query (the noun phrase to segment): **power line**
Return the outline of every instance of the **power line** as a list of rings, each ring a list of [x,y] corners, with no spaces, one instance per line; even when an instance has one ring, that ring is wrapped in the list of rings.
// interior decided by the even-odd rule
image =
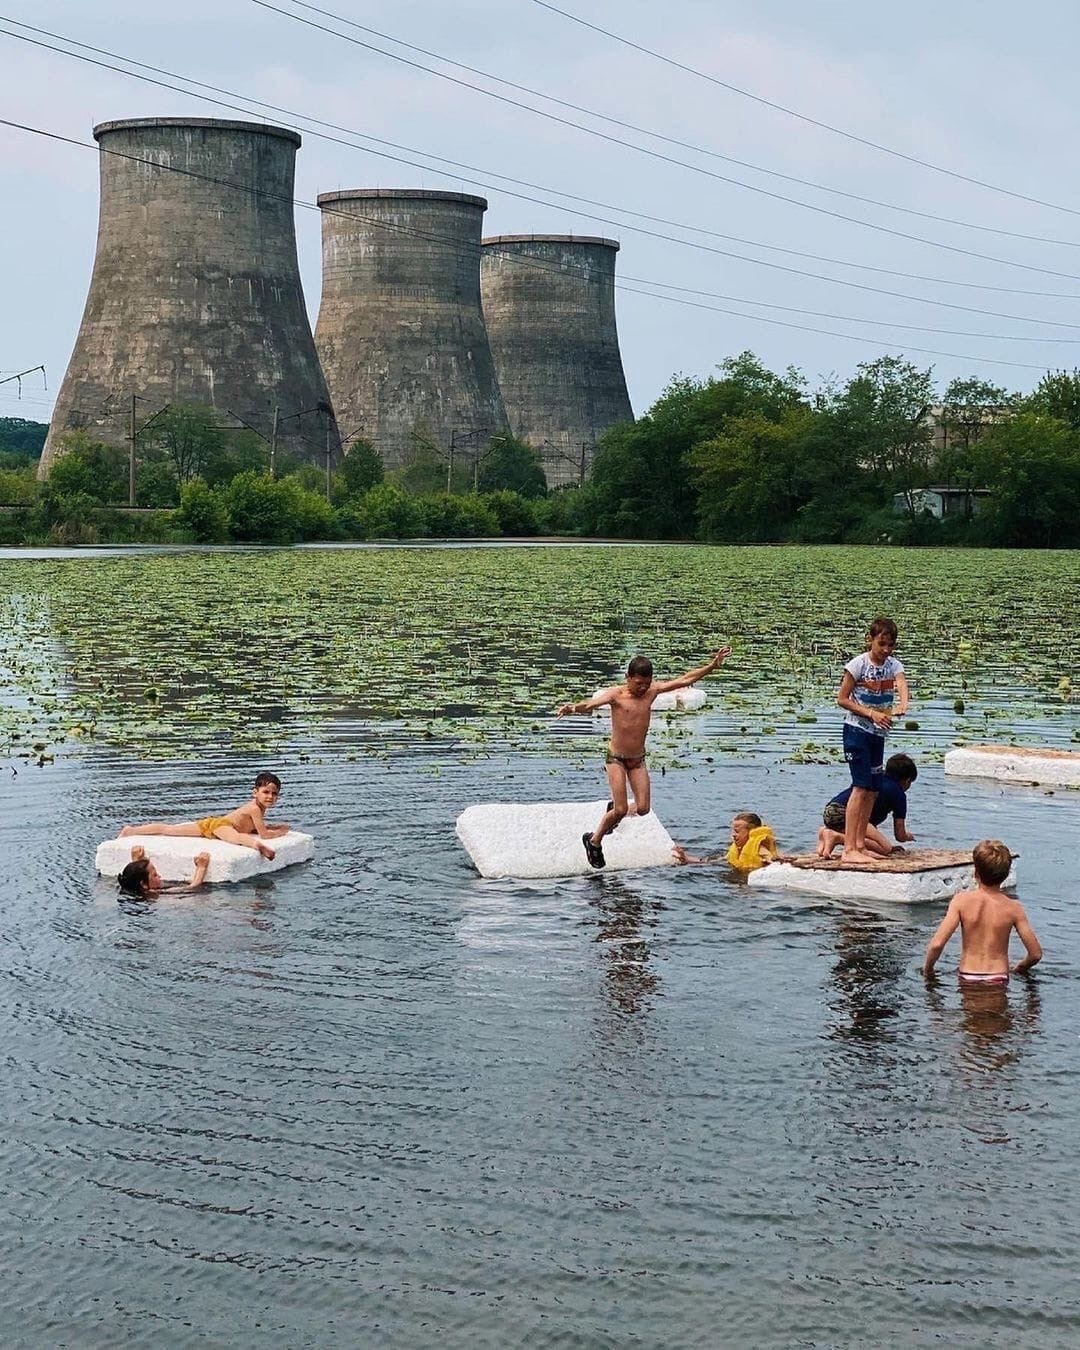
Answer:
[[[260,196],[353,220],[361,220],[384,229],[427,240],[452,244],[456,242],[444,236],[433,235],[393,223],[366,218],[354,212],[338,211],[296,198],[166,164],[140,156],[110,149],[1,117],[0,124],[75,146],[90,149],[153,168],[216,184],[255,196]],[[881,346],[968,361],[1008,366],[1013,368],[1044,371],[1047,366],[907,346],[876,339]],[[696,308],[711,309],[739,317],[790,328],[801,327],[781,320],[726,310],[677,297],[657,295],[615,283],[622,290]],[[866,337],[827,330],[807,328],[804,330],[852,341],[867,341]],[[515,254],[501,254],[506,258],[524,265],[537,266],[536,260],[526,260]],[[538,270],[566,272],[565,268],[553,268],[540,264]],[[1080,325],[1061,325],[1077,329]]]
[[[1080,215],[1080,210],[1015,191],[957,171],[896,149],[805,114],[725,81],[584,19],[545,0],[533,0],[536,4],[573,22],[671,66],[733,93],[859,144],[940,174],[1018,200],[1075,216]]]
[[[617,205],[611,205],[548,187],[513,178],[374,137],[367,133],[321,120],[305,113],[297,113],[274,104],[158,68],[106,50],[90,46],[65,36],[47,33],[61,41],[132,65],[177,79],[201,89],[208,89],[243,100],[242,104],[200,94],[107,62],[98,60],[1,28],[0,33],[30,44],[115,73],[251,116],[251,105],[335,130],[378,144],[410,151],[436,163],[486,174],[491,178],[549,192],[575,202],[582,202],[626,215],[763,250],[839,266],[942,285],[1043,298],[1078,300],[1080,296],[979,283],[962,282],[947,278],[931,277],[823,256],[750,240],[697,226],[670,220]],[[795,275],[917,303],[934,305],[992,317],[1024,322],[1046,322],[1056,326],[1064,326],[1053,320],[1040,320],[925,298],[785,266],[735,252],[711,247],[575,208],[575,214],[587,219],[669,242],[760,266],[776,269]],[[432,165],[382,151],[303,126],[304,133],[330,143],[343,145],[383,159],[432,172],[441,172]],[[555,203],[478,179],[455,174],[458,180],[517,199],[553,209],[565,210],[561,203]],[[27,28],[31,27],[13,20],[6,20]],[[48,30],[31,29],[42,34]]]
[[[711,148],[632,123],[593,108],[587,107],[481,69],[373,28],[303,0],[288,0],[294,6],[317,13],[384,40],[491,81],[622,128],[712,158],[792,183],[883,209],[963,228],[1025,241],[1074,248],[1080,247],[1080,241],[1053,238],[955,218],[869,197],[730,156]],[[754,190],[751,184],[739,184]]]
[[[673,157],[534,107],[368,43],[262,0],[250,0],[254,4],[307,26],[388,58],[509,105],[523,109],[535,115],[672,165],[809,211],[880,233],[979,260],[1072,281],[1080,281],[1080,276],[999,257],[917,235],[799,200]]]

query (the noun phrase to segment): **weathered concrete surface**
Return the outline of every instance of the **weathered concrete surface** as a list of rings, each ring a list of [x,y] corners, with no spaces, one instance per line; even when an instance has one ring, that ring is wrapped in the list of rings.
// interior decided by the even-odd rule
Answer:
[[[83,426],[102,439],[120,444],[128,434],[133,393],[140,422],[170,402],[200,402],[237,415],[269,438],[276,404],[280,410],[279,447],[323,462],[328,419],[333,447],[337,443],[326,384],[318,363],[298,270],[292,200],[297,133],[269,126],[211,119],[166,118],[104,123],[93,130],[100,145],[100,214],[96,259],[82,323],[56,405],[40,471],[44,475],[59,452],[57,439],[66,431]]]
[[[483,307],[496,370],[512,431],[539,451],[549,486],[579,481],[591,463],[593,448],[600,434],[614,424],[633,420],[620,354],[616,323],[614,284],[617,242],[601,238],[548,235],[505,235],[484,240],[481,269]]]
[[[485,199],[463,194],[418,190],[361,189],[321,194],[323,237],[323,286],[315,340],[343,431],[370,439],[390,468],[404,464],[419,439],[428,439],[441,455],[449,454],[452,442],[465,459],[507,426],[480,304],[480,241]]]

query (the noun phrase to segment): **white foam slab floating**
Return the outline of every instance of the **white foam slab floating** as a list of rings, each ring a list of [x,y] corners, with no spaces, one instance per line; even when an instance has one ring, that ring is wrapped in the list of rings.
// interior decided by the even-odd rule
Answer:
[[[839,899],[875,899],[910,904],[946,901],[959,891],[974,887],[975,881],[970,851],[936,850],[917,850],[883,860],[875,865],[855,866],[842,864],[837,860],[825,861],[809,855],[792,862],[774,863],[750,873],[748,879],[750,885],[764,888],[799,891]],[[1015,886],[1015,863],[1005,886]]]
[[[587,862],[582,842],[583,832],[594,830],[606,809],[605,800],[578,802],[480,804],[469,807],[457,818],[456,833],[481,876],[488,878],[539,878],[579,875],[594,871]],[[673,840],[653,812],[643,817],[629,816],[603,842],[608,871],[672,865]]]
[[[657,696],[652,706],[655,711],[696,711],[707,703],[707,693],[696,685],[677,690],[665,692]],[[610,715],[610,707],[606,705],[594,711],[596,716]],[[603,690],[596,690],[594,696],[603,692]]]
[[[189,881],[194,869],[194,859],[198,853],[209,852],[211,859],[206,879],[210,883],[238,882],[254,876],[273,872],[310,859],[314,854],[314,837],[306,833],[291,831],[285,835],[266,841],[276,854],[272,861],[263,858],[257,850],[215,839],[208,840],[196,837],[146,835],[107,840],[98,846],[94,863],[99,874],[116,877],[131,859],[132,846],[140,845],[165,881]]]
[[[1080,751],[997,745],[959,747],[946,753],[944,765],[945,773],[952,776],[987,778],[1014,783],[1070,787],[1080,787]]]

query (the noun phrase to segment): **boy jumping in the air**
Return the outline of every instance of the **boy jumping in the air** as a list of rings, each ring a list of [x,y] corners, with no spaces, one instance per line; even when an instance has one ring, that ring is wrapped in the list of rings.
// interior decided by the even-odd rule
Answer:
[[[897,625],[889,618],[876,618],[868,628],[867,651],[846,663],[836,702],[844,709],[843,746],[851,774],[852,791],[846,807],[844,841],[841,862],[873,863],[876,856],[867,850],[866,837],[871,811],[879,790],[882,776],[886,733],[892,725],[893,715],[903,715],[908,709],[909,691],[902,664],[893,654],[897,639]]]
[[[583,714],[604,706],[611,707],[612,731],[605,762],[611,800],[608,809],[593,833],[581,836],[588,861],[594,869],[606,866],[602,845],[603,837],[613,831],[629,812],[628,789],[632,790],[637,814],[644,815],[650,810],[650,782],[645,760],[645,741],[649,728],[653,701],[662,693],[688,687],[717,669],[730,653],[730,647],[722,647],[708,663],[672,680],[654,681],[652,661],[638,654],[629,662],[625,684],[604,689],[589,699],[560,706],[556,715]]]

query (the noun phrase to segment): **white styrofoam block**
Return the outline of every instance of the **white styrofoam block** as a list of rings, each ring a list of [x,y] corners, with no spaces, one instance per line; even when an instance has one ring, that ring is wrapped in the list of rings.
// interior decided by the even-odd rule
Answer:
[[[944,764],[945,774],[961,777],[986,777],[1006,782],[1080,788],[1080,751],[1042,750],[1035,748],[993,745],[960,747],[947,751]]]
[[[972,888],[975,884],[973,865],[969,863],[917,872],[881,872],[852,870],[802,868],[784,863],[774,863],[748,874],[748,883],[753,886],[796,891],[826,896],[836,899],[871,899],[913,904],[948,900],[959,891]],[[1016,872],[1015,863],[1004,886],[1015,886]]]
[[[309,860],[314,854],[314,837],[306,833],[291,831],[285,835],[266,841],[276,854],[272,861],[265,859],[257,850],[215,839],[207,840],[201,837],[146,835],[109,839],[98,846],[95,859],[96,870],[102,875],[117,876],[130,861],[133,846],[140,845],[165,881],[189,881],[194,869],[194,857],[203,852],[209,852],[211,860],[206,879],[210,883],[237,882],[254,876],[277,871],[297,863]]]
[[[457,819],[455,831],[477,869],[484,878],[542,878],[592,873],[585,854],[581,835],[594,830],[607,808],[604,800],[592,802],[579,802],[478,804],[465,809]],[[629,816],[602,842],[608,871],[672,865],[673,840],[653,812],[643,817]]]
[[[652,706],[654,711],[696,711],[706,704],[707,696],[704,690],[695,685],[680,689],[659,694],[653,702]],[[605,715],[610,716],[610,707],[607,705],[595,710],[595,715],[601,716]],[[596,690],[594,696],[603,692],[603,690]]]

